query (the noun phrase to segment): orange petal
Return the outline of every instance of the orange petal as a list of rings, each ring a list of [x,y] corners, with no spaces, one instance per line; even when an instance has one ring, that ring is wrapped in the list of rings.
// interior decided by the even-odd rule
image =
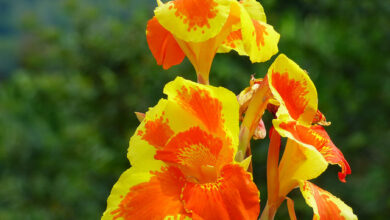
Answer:
[[[302,181],[300,184],[300,188],[303,195],[307,204],[313,208],[314,214],[313,219],[330,220],[357,220],[357,216],[353,214],[353,210],[338,198],[334,196],[330,193],[307,181]]]
[[[187,211],[192,213],[193,219],[218,219],[222,220],[249,219],[257,219],[259,212],[259,192],[256,186],[253,182],[250,174],[244,171],[244,169],[238,165],[227,165],[222,170],[220,179],[216,182],[201,184],[188,183],[183,190],[183,196],[184,206]]]
[[[163,168],[162,172],[153,172],[154,176],[147,182],[141,183],[130,188],[128,193],[124,196],[116,209],[109,214],[115,219],[123,218],[124,219],[154,219],[159,215],[163,220],[165,216],[175,216],[179,215],[183,216],[188,216],[184,209],[180,199],[181,192],[184,185],[184,177],[178,168],[170,167],[168,168]]]
[[[305,71],[301,69],[298,65],[281,53],[269,69],[267,74],[269,81],[269,85],[274,97],[280,104],[277,114],[278,119],[280,115],[286,115],[293,119],[298,121],[303,124],[310,125],[317,111],[318,101],[316,88],[311,80]]]
[[[199,182],[202,183],[212,181],[216,181],[218,172],[222,166],[233,161],[233,149],[223,145],[223,141],[203,131],[198,127],[194,127],[186,131],[179,133],[169,141],[169,143],[162,149],[157,151],[155,158],[173,164],[178,165],[187,176],[191,176],[195,182]]]
[[[156,17],[154,17],[148,21],[146,32],[147,41],[150,49],[157,62],[158,65],[162,65],[164,69],[167,69],[174,65],[180,64],[183,60],[185,56],[184,53],[176,41],[172,34],[161,26]]]
[[[288,137],[293,139],[303,144],[314,146],[323,156],[328,163],[334,164],[338,164],[343,170],[337,174],[341,182],[345,182],[346,175],[351,174],[351,170],[349,165],[342,153],[334,144],[323,127],[319,125],[313,125],[310,127],[299,125],[295,121],[287,123],[282,122],[277,126],[279,131],[283,129],[281,133]]]

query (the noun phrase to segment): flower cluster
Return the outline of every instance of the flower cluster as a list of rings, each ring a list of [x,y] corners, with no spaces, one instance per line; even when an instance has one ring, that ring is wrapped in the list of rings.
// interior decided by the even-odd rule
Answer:
[[[265,62],[278,52],[279,34],[267,23],[263,7],[255,0],[174,0],[164,3],[158,0],[155,15],[147,24],[146,36],[149,47],[158,64],[167,69],[182,62],[186,56],[193,65],[198,79],[198,84],[179,77],[165,86],[164,92],[167,96],[145,114],[137,113],[140,124],[130,142],[127,156],[132,166],[123,173],[111,191],[102,219],[202,219],[206,220],[223,219],[257,219],[260,215],[260,193],[252,178],[250,139],[264,139],[267,133],[262,117],[266,109],[275,116],[268,134],[270,138],[267,163],[267,185],[268,199],[259,219],[273,219],[281,203],[286,199],[291,219],[296,219],[293,200],[287,197],[290,191],[299,187],[306,202],[313,210],[315,219],[357,219],[350,208],[339,199],[309,181],[324,172],[329,164],[335,164],[341,167],[338,177],[343,183],[352,170],[341,152],[333,143],[323,127],[330,125],[318,108],[318,101],[316,88],[306,72],[283,54],[278,56],[263,79],[251,78],[249,86],[237,96],[227,89],[209,85],[209,73],[215,53],[224,53],[234,50],[240,55],[247,56],[253,62]],[[279,161],[281,137],[288,139],[283,154]]]

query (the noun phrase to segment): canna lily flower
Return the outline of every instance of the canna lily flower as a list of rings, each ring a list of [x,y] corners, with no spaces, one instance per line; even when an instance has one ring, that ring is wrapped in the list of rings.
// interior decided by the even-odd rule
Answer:
[[[167,69],[174,65],[180,64],[186,55],[195,68],[198,78],[198,82],[208,84],[209,74],[212,62],[214,57],[217,52],[225,53],[235,49],[240,55],[248,55],[252,62],[261,62],[265,61],[278,52],[277,44],[280,36],[272,27],[266,23],[266,19],[264,11],[261,5],[255,0],[243,0],[239,2],[235,0],[174,0],[164,3],[158,0],[158,6],[155,10],[155,16],[148,22],[146,34],[149,47],[158,64]]]
[[[164,92],[169,98],[160,100],[158,104],[141,117],[142,121],[131,140],[128,155],[132,167],[124,172],[114,186],[108,199],[107,208],[103,215],[102,219],[230,219],[256,219],[259,213],[259,192],[252,180],[251,174],[245,171],[248,162],[236,163],[233,160],[238,143],[238,104],[235,95],[226,89],[197,84],[179,77],[165,86]]]
[[[273,120],[273,124],[275,128],[283,137],[287,137],[296,141],[303,145],[310,145],[315,147],[323,156],[328,163],[340,165],[342,171],[338,173],[340,181],[345,182],[345,176],[351,173],[350,166],[339,149],[332,142],[324,128],[320,125],[313,125],[312,122],[319,119],[315,118],[318,114],[318,101],[316,89],[313,83],[310,79],[307,73],[291,60],[284,55],[280,55],[275,61],[268,72],[269,86],[274,97],[280,105],[276,114],[277,119]]]
[[[325,171],[329,163],[334,164],[338,164],[342,169],[338,176],[341,181],[345,182],[345,176],[351,173],[350,168],[342,153],[333,143],[330,139],[325,130],[321,125],[313,125],[312,121],[320,121],[324,122],[319,115],[317,107],[318,104],[317,93],[314,85],[305,71],[284,55],[280,55],[271,66],[267,74],[268,84],[273,98],[279,105],[276,115],[277,118],[273,120],[274,129],[278,132],[273,132],[270,145],[267,168],[269,199],[267,203],[263,219],[273,218],[275,212],[290,191],[299,185],[307,203],[313,208],[315,215],[314,219],[327,219],[331,215],[333,220],[338,217],[341,219],[357,219],[350,208],[338,199],[329,193],[319,188],[307,181],[315,178]],[[278,163],[279,157],[280,135],[288,138],[285,150],[279,165]]]

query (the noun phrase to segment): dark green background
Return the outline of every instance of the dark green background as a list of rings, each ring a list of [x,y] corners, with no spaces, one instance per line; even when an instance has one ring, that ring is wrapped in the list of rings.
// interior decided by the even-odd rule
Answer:
[[[98,219],[104,210],[110,190],[120,175],[129,165],[126,155],[129,139],[138,123],[133,111],[145,111],[163,97],[162,90],[164,84],[179,75],[195,80],[194,70],[187,60],[182,64],[167,71],[156,65],[145,40],[145,28],[147,20],[152,17],[155,1],[115,0],[85,1],[69,0],[60,1],[44,0],[0,0],[0,219]],[[390,1],[378,0],[353,1],[319,0],[278,1],[268,0],[263,3],[269,21],[281,35],[279,50],[287,55],[308,71],[317,88],[319,95],[319,107],[332,124],[327,130],[335,143],[343,152],[352,168],[352,175],[348,176],[346,185],[337,180],[338,166],[332,166],[314,182],[339,197],[352,207],[360,219],[390,219],[390,141]],[[216,55],[211,72],[211,84],[226,87],[237,93],[247,85],[250,74],[256,73],[257,78],[264,76],[274,57],[269,62],[252,65],[247,58],[232,53]],[[254,143],[254,178],[260,189],[263,208],[266,200],[265,165],[268,139]],[[296,204],[296,211],[299,219],[311,219],[312,211],[304,202],[298,189],[290,193]],[[283,203],[275,219],[288,219],[286,208]],[[266,115],[268,125],[270,117]]]

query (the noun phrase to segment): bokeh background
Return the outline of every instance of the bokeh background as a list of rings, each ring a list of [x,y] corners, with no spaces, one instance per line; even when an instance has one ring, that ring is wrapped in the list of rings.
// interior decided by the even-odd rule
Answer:
[[[195,80],[194,70],[186,59],[183,64],[166,71],[157,66],[147,46],[145,35],[146,21],[152,17],[156,3],[151,0],[64,0],[60,1],[44,0],[0,0],[0,219],[98,219],[104,210],[110,190],[122,172],[130,166],[126,156],[128,141],[138,124],[134,111],[144,112],[161,98],[164,84],[179,75]],[[314,182],[341,198],[352,207],[360,219],[390,219],[390,48],[390,1],[378,0],[363,1],[311,0],[267,0],[263,2],[269,21],[281,35],[279,49],[307,70],[315,83],[319,94],[319,107],[332,124],[327,130],[335,143],[344,153],[352,168],[352,175],[348,176],[346,185],[337,180],[338,166],[332,166]],[[269,62],[252,65],[247,58],[232,53],[216,55],[211,72],[211,84],[227,87],[237,93],[247,85],[250,75],[256,73],[257,78],[264,76],[274,57]],[[253,142],[254,178],[261,191],[262,208],[266,200],[266,181],[265,166],[268,140]],[[304,202],[298,189],[289,196],[295,200],[298,219],[312,219],[312,211]],[[282,205],[275,219],[288,219],[286,204]],[[270,116],[266,114],[266,121],[270,122]]]

